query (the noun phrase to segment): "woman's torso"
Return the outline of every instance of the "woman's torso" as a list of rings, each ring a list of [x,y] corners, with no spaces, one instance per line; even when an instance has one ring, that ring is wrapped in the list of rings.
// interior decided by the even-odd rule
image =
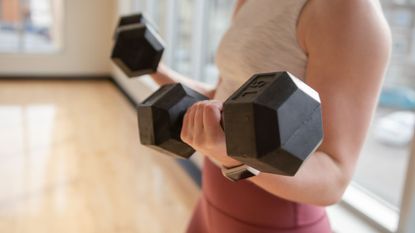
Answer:
[[[248,0],[242,7],[237,14],[230,27],[223,37],[218,49],[216,57],[216,62],[220,72],[221,82],[218,87],[215,98],[223,101],[255,73],[282,71],[289,71],[300,79],[304,79],[307,62],[307,57],[297,41],[297,32],[296,27],[300,13],[307,0]]]
[[[216,60],[222,79],[218,87],[215,98],[223,101],[255,73],[279,71],[288,71],[304,81],[307,62],[307,56],[298,44],[296,27],[299,16],[307,0],[248,0],[240,10],[229,29],[225,34],[218,49]],[[203,194],[208,203],[224,215],[250,225],[268,229],[284,229],[280,232],[327,232],[328,226],[324,208],[303,204],[295,203],[270,194],[248,181],[241,181],[233,183],[223,177],[219,168],[208,160],[204,163],[203,180]],[[297,231],[301,227],[304,231]]]

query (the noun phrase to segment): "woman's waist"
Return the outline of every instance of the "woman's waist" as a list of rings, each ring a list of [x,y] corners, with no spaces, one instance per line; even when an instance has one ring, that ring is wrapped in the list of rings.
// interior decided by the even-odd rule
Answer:
[[[213,207],[234,218],[257,225],[272,227],[287,228],[304,225],[311,224],[318,221],[325,216],[325,209],[321,207],[293,202],[273,195],[260,188],[251,182],[247,181],[232,182],[223,177],[219,168],[208,159],[206,159],[204,164],[203,173],[203,192],[206,199]]]

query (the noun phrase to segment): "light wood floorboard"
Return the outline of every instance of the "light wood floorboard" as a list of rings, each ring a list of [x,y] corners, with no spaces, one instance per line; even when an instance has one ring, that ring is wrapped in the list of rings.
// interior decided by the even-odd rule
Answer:
[[[110,81],[0,81],[0,232],[15,233],[59,232],[84,233],[136,232],[150,233],[183,232],[188,221],[200,191],[174,160],[144,147],[139,144],[135,110]]]

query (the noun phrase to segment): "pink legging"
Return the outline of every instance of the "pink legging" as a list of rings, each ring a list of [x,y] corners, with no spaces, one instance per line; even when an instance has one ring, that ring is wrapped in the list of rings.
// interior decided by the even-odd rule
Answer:
[[[293,233],[327,233],[331,232],[329,222],[324,208],[310,205],[296,203],[276,197],[261,189],[252,183],[247,181],[231,182],[224,178],[221,173],[219,168],[206,158],[203,170],[203,184],[202,195],[195,209],[191,220],[187,230],[188,233]]]

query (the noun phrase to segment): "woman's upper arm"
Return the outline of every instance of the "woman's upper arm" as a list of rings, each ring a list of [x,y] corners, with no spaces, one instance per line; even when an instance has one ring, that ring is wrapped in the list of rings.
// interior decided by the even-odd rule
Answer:
[[[305,8],[299,23],[299,32],[302,36],[304,47],[309,57],[306,74],[306,82],[320,93],[322,104],[324,138],[323,143],[319,149],[330,156],[350,178],[367,132],[376,104],[390,54],[390,32],[380,9],[373,1],[367,0],[311,0]]]
[[[234,19],[240,9],[247,0],[237,0],[235,4],[232,16],[232,19]]]

